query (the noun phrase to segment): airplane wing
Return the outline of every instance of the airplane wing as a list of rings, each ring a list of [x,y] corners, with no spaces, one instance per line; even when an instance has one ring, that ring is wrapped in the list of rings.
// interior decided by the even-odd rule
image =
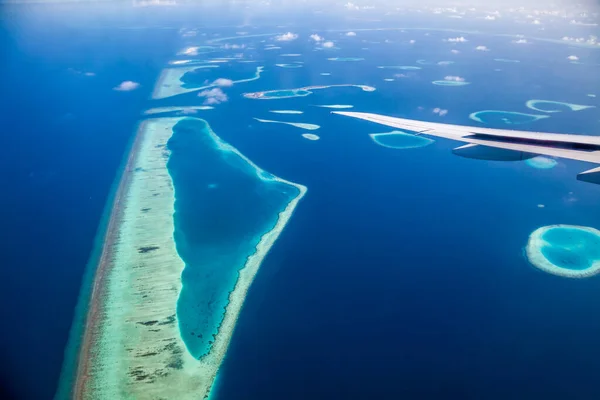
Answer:
[[[577,135],[495,129],[426,122],[368,113],[337,111],[331,113],[364,120],[388,126],[421,134],[445,138],[468,143],[454,149],[453,153],[463,157],[488,160],[509,161],[522,160],[539,155],[544,155],[600,164],[600,136]],[[600,166],[576,175],[578,180],[600,184]]]

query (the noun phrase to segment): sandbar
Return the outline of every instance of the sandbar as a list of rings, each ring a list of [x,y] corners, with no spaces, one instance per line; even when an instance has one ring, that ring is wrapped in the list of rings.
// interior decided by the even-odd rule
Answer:
[[[308,140],[315,141],[320,139],[321,138],[317,135],[308,133],[305,133],[301,136]]]
[[[259,122],[268,123],[283,124],[292,126],[303,129],[310,130],[316,130],[320,128],[320,126],[319,125],[304,123],[287,122],[283,121],[268,120],[256,118],[253,118]]]

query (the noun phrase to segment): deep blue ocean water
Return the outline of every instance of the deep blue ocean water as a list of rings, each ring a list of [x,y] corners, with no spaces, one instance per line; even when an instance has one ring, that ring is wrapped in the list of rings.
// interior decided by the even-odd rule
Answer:
[[[266,68],[261,79],[225,89],[230,101],[202,114],[215,132],[266,171],[308,187],[308,192],[262,266],[251,289],[219,377],[219,399],[390,398],[558,398],[591,399],[600,397],[595,372],[600,366],[598,306],[599,279],[571,280],[545,274],[530,266],[522,254],[529,234],[540,226],[560,223],[600,227],[599,187],[574,180],[577,173],[592,166],[562,159],[553,170],[536,170],[522,163],[504,163],[462,159],[450,151],[461,144],[440,139],[428,147],[400,151],[376,145],[367,134],[388,132],[393,129],[332,114],[314,104],[354,104],[354,110],[447,123],[474,124],[467,115],[489,108],[537,114],[524,106],[528,99],[545,99],[600,106],[585,94],[598,92],[597,67],[556,62],[575,52],[596,61],[598,55],[560,45],[535,42],[535,50],[512,46],[506,38],[471,36],[454,56],[442,39],[459,35],[446,32],[360,32],[352,39],[322,29],[373,26],[369,23],[297,16],[296,25],[281,29],[281,15],[254,19],[257,33],[293,30],[305,38],[314,31],[336,41],[340,51],[316,51],[306,39],[284,44],[281,53],[303,53],[304,69],[276,68],[277,52],[255,51]],[[194,93],[154,102],[147,100],[160,71],[183,45],[197,43],[200,38],[181,40],[177,30],[193,22],[186,12],[99,10],[94,19],[87,10],[67,8],[4,10],[0,34],[3,56],[1,86],[10,99],[0,113],[6,146],[2,161],[2,221],[6,236],[0,275],[0,311],[6,328],[0,333],[1,372],[20,398],[51,398],[55,390],[85,266],[106,201],[141,111],[152,106],[200,104]],[[559,113],[518,129],[595,134],[598,110]],[[302,98],[261,101],[241,98],[241,93],[337,83],[369,84],[379,89],[371,94],[356,88],[324,89]],[[402,72],[409,76],[385,83],[396,71],[374,68],[380,65],[413,65],[416,60],[456,60],[455,64]],[[319,142],[306,141],[298,128],[256,122],[253,117],[320,124]],[[470,86],[440,87],[429,83],[449,75],[467,76]],[[234,36],[240,20],[233,10],[221,23],[231,27],[208,30]],[[124,79],[140,82],[139,90],[124,93],[111,90]],[[296,109],[306,111],[302,116],[268,114],[269,109]],[[326,57],[364,57],[365,61],[350,63],[325,61]],[[237,78],[220,70],[208,72],[211,78]],[[435,107],[449,110],[443,119],[431,113]],[[398,42],[399,50],[390,52],[385,39]],[[492,58],[520,59],[521,63],[499,63]],[[475,45],[487,45],[490,54],[471,50]],[[513,32],[514,25],[495,27],[500,32]],[[440,25],[439,21],[423,21],[424,26]],[[418,40],[414,49],[401,42]],[[309,20],[314,29],[300,27]]]

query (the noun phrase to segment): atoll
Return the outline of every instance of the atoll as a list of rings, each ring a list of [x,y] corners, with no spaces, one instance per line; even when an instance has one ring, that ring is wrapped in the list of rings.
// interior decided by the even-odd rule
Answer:
[[[573,278],[585,278],[598,274],[600,270],[600,231],[594,228],[581,226],[567,225],[552,225],[539,228],[530,235],[526,250],[527,258],[532,265],[541,270],[559,276]]]

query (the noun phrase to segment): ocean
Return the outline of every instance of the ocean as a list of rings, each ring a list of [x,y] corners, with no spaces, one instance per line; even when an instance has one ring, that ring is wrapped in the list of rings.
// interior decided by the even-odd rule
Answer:
[[[599,187],[574,179],[589,165],[561,159],[552,170],[536,170],[521,162],[499,162],[465,159],[451,154],[458,143],[442,139],[424,148],[400,150],[378,146],[368,134],[388,132],[393,129],[340,116],[314,105],[349,104],[357,111],[446,123],[482,126],[468,117],[481,109],[541,114],[524,106],[531,98],[599,106],[597,99],[586,96],[598,89],[597,66],[563,62],[573,51],[593,62],[593,51],[538,41],[523,49],[505,37],[468,35],[469,42],[452,45],[442,40],[462,34],[436,31],[356,31],[356,38],[325,30],[401,25],[406,21],[358,22],[327,16],[311,19],[301,17],[284,27],[280,15],[256,18],[242,29],[237,11],[210,22],[209,35],[233,36],[241,29],[259,33],[295,31],[301,39],[281,45],[282,51],[263,51],[260,37],[250,41],[256,49],[234,50],[260,61],[226,75],[226,67],[207,70],[206,79],[242,79],[253,74],[254,65],[266,66],[260,79],[223,89],[230,100],[192,116],[206,120],[214,132],[265,171],[309,189],[263,264],[249,292],[218,379],[217,399],[400,398],[530,399],[543,397],[585,399],[600,397],[594,372],[600,365],[600,349],[596,344],[598,279],[571,280],[546,274],[529,265],[523,251],[530,233],[543,225],[566,224],[600,227]],[[0,312],[7,328],[0,333],[3,384],[11,389],[15,398],[42,399],[54,396],[85,268],[106,203],[142,111],[157,106],[200,105],[196,92],[156,101],[148,100],[159,73],[183,46],[202,43],[202,37],[181,38],[178,28],[194,26],[185,11],[99,9],[93,22],[84,7],[63,6],[49,14],[43,9],[3,9],[0,38],[6,62],[1,65],[3,92],[11,94],[0,115],[8,145],[3,158],[3,224],[6,235],[1,268]],[[497,119],[484,126],[565,133],[596,134],[598,109],[553,113],[549,118],[514,126]],[[350,87],[315,90],[310,96],[276,100],[244,99],[242,93],[333,84],[357,84],[377,87],[374,93]],[[305,140],[297,127],[257,122],[254,118],[317,124],[320,141]],[[280,53],[302,53],[303,68],[277,68],[276,62],[289,62]],[[448,76],[462,76],[471,84],[459,87],[440,87],[430,83]],[[314,32],[334,41],[339,49],[320,49],[306,38]],[[111,89],[126,79],[141,83],[138,90],[123,93]],[[421,66],[421,70],[382,70],[376,66]],[[346,62],[327,61],[328,57],[362,57],[364,61]],[[268,110],[304,110],[302,115],[277,115]],[[416,60],[456,62],[450,65],[419,65]],[[433,19],[409,24],[439,27]],[[513,33],[514,25],[495,27],[498,32]],[[519,63],[497,62],[494,58],[518,59]],[[443,117],[433,113],[434,108],[449,110]],[[482,44],[490,51],[472,50]]]

